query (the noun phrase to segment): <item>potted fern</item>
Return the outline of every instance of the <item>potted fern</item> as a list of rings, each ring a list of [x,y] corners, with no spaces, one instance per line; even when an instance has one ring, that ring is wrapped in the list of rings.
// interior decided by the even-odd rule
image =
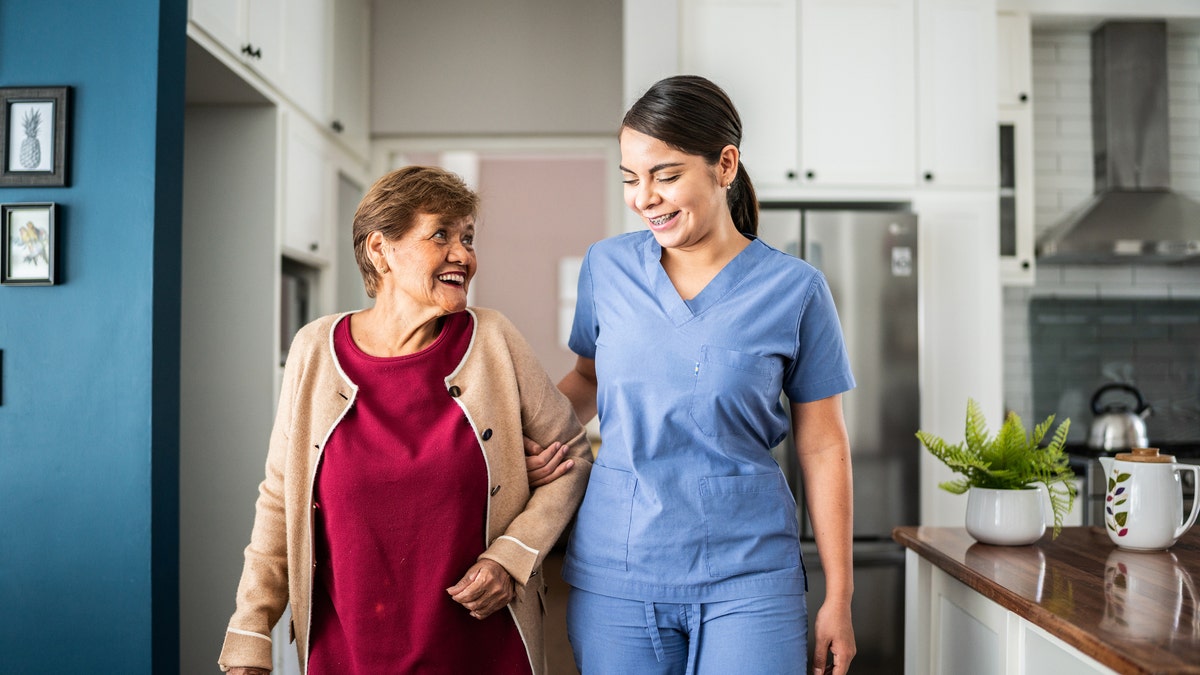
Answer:
[[[1044,533],[1047,519],[1053,521],[1053,538],[1058,536],[1065,516],[1070,510],[1076,494],[1075,477],[1063,450],[1070,422],[1067,418],[1058,426],[1046,447],[1040,446],[1055,419],[1052,414],[1028,434],[1018,414],[1010,411],[995,437],[989,436],[984,416],[977,402],[968,398],[964,441],[955,445],[921,430],[915,435],[931,453],[961,477],[938,484],[940,488],[955,494],[968,493],[967,532],[983,544],[1022,545],[1036,542]],[[1051,514],[1044,514],[1043,488],[1048,493]]]

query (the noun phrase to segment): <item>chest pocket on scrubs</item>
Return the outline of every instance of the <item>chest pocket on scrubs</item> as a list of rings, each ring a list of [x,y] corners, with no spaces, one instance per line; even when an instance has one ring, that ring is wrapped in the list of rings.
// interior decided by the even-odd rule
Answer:
[[[699,480],[705,530],[705,563],[710,577],[724,578],[740,574],[788,569],[800,566],[800,557],[795,502],[788,489],[782,473],[754,475],[706,477]]]
[[[768,423],[771,406],[778,401],[780,394],[779,386],[774,384],[776,373],[781,368],[772,358],[706,345],[701,348],[701,357],[696,367],[695,380],[690,410],[691,417],[702,433],[712,437],[742,434],[752,430],[763,434],[762,428]]]
[[[632,514],[634,493],[637,483],[636,477],[631,473],[596,464],[592,467],[588,485],[569,544],[572,556],[583,563],[621,570],[627,569],[628,544]]]

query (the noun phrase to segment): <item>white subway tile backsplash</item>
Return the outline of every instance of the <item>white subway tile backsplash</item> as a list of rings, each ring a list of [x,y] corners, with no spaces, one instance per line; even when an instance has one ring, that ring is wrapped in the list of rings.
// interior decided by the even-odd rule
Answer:
[[[1170,286],[1169,298],[1173,299],[1200,299],[1200,284],[1192,286],[1174,284]]]
[[[1169,296],[1170,285],[1164,284],[1142,284],[1127,287],[1114,285],[1103,289],[1101,297],[1109,299],[1165,298]]]
[[[1069,101],[1074,104],[1075,102],[1082,101],[1090,106],[1091,94],[1090,82],[1058,82],[1058,92],[1060,100]]]
[[[1133,285],[1133,273],[1131,267],[1118,267],[1098,265],[1071,265],[1063,267],[1063,282],[1068,283],[1088,283],[1118,285]]]
[[[1140,266],[1133,268],[1133,276],[1135,284],[1158,283],[1164,283],[1172,285],[1200,285],[1200,265],[1169,265],[1165,266]]]

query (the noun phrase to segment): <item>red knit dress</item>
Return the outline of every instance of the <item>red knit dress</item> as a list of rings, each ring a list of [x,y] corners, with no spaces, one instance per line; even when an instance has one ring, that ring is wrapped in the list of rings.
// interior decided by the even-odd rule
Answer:
[[[347,376],[360,387],[356,401],[329,439],[316,477],[312,630],[308,673],[312,675],[406,673],[459,675],[469,673],[530,675],[530,662],[510,611],[500,610],[479,622],[444,590],[458,582],[484,549],[488,480],[486,461],[464,413],[447,392],[444,380],[462,360],[470,341],[473,317],[462,311],[445,318],[440,335],[432,345],[419,353],[393,358],[369,357],[353,343],[346,318],[335,327],[334,350]]]

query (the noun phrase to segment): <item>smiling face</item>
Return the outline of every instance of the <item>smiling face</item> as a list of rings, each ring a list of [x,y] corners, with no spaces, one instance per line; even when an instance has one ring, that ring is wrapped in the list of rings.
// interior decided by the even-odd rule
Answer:
[[[474,217],[451,218],[419,212],[412,227],[396,240],[386,240],[378,232],[371,234],[379,240],[372,242],[377,268],[382,267],[389,271],[381,276],[381,297],[391,298],[401,304],[415,305],[421,310],[433,310],[440,315],[461,311],[467,307],[467,290],[476,270],[476,255],[474,249]]]
[[[620,135],[621,164],[625,203],[643,219],[659,244],[666,249],[690,249],[702,244],[723,226],[733,227],[725,189],[736,175],[737,149],[728,145],[715,165],[707,163],[703,157],[682,152],[655,138],[629,128],[623,128]]]

